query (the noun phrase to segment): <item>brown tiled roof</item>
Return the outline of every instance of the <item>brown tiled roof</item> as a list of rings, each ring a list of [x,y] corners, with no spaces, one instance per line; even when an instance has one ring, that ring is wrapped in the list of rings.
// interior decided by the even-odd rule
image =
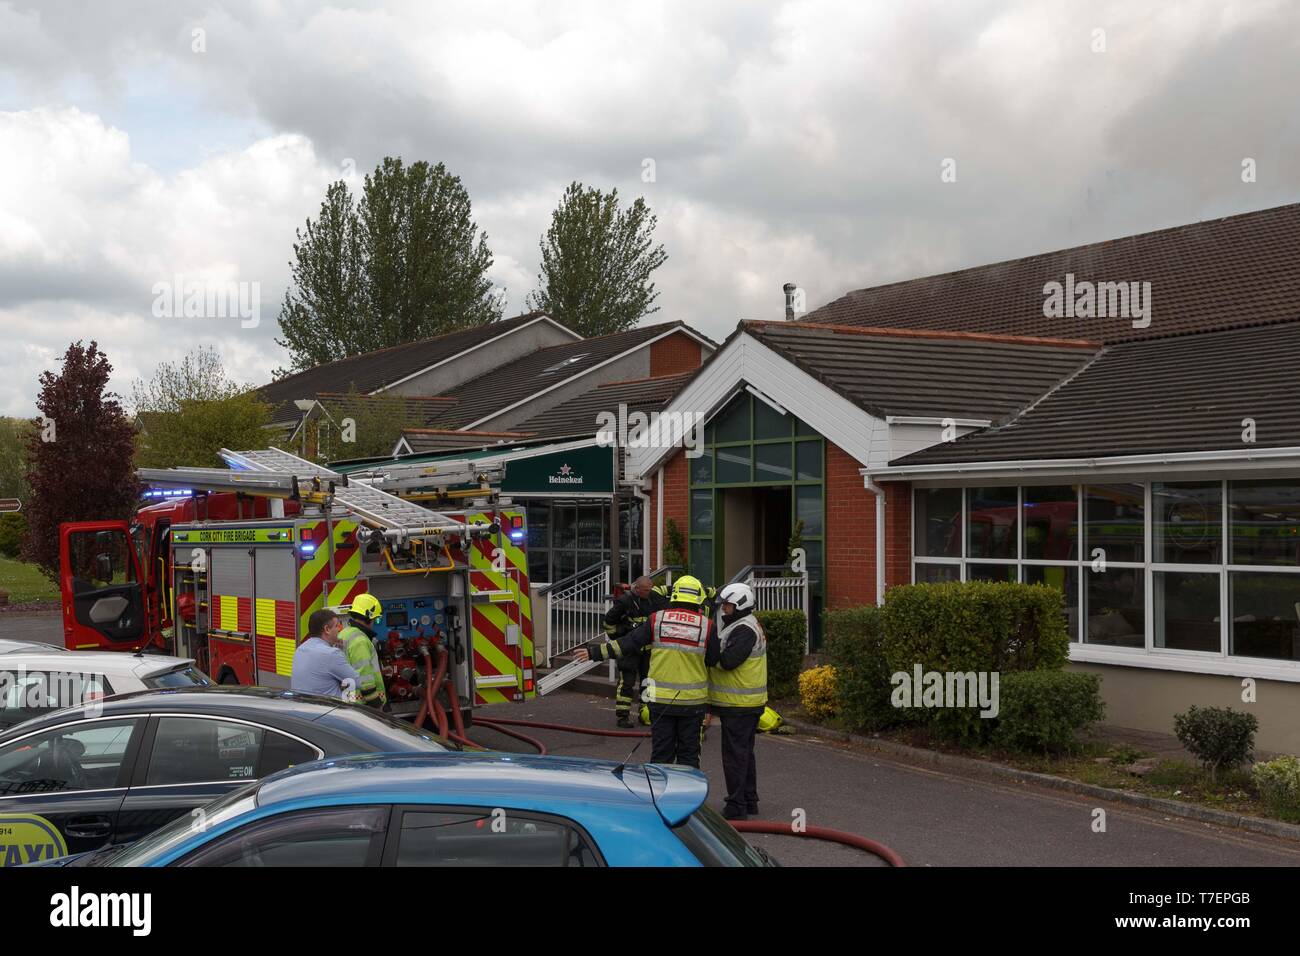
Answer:
[[[542,317],[544,313],[535,311],[497,322],[345,358],[294,374],[263,386],[259,390],[263,399],[275,406],[274,421],[294,419],[300,414],[293,404],[295,400],[310,398],[323,391],[348,392],[353,386],[364,395],[425,369],[483,341],[493,338]]]
[[[956,333],[912,333],[889,330],[838,328],[788,322],[749,322],[742,327],[782,357],[879,419],[889,415],[931,417],[979,418],[997,421],[1015,414],[1089,361],[1101,346],[1086,342]]]
[[[798,323],[945,330],[1090,339],[1111,343],[1287,321],[1300,317],[1300,204],[1291,204],[938,275],[853,291],[808,314]],[[1152,320],[1146,329],[1133,328],[1130,318],[1046,318],[1043,313],[1045,283],[1064,282],[1068,272],[1079,282],[1151,282]]]
[[[528,432],[519,432],[459,431],[453,429],[409,428],[403,430],[402,434],[414,454],[454,449],[484,447],[503,443],[507,444],[532,437]]]
[[[936,445],[896,460],[890,465],[953,464],[1029,459],[1085,458],[1206,451],[1238,451],[1244,456],[1256,448],[1300,446],[1300,394],[1295,385],[1300,364],[1300,323],[1294,322],[1108,346],[1094,362],[1004,426],[987,428],[948,443]],[[1256,423],[1255,443],[1243,443],[1243,420],[1251,417]]]
[[[597,429],[597,416],[602,412],[609,412],[617,416],[621,405],[625,405],[629,413],[639,411],[647,414],[661,408],[674,398],[696,373],[692,371],[679,374],[605,383],[592,388],[562,404],[523,421],[516,427],[521,431],[531,432],[538,436],[550,438],[595,436]]]
[[[378,395],[358,395],[353,398],[364,403],[380,403],[381,410],[392,407],[388,404],[399,400],[404,403],[407,420],[419,421],[425,427],[435,426],[453,413],[456,404],[454,398],[438,396],[414,396],[389,393],[382,393]],[[348,394],[336,392],[319,392],[316,397],[335,419],[345,412],[345,405],[349,398]]]

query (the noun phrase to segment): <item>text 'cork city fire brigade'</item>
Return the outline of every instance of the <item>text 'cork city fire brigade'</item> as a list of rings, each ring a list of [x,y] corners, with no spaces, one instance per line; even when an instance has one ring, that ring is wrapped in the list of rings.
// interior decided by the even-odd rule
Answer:
[[[65,644],[70,649],[151,650],[192,657],[220,683],[289,687],[294,647],[304,638],[309,614],[324,607],[343,609],[364,592],[383,604],[376,634],[388,698],[397,713],[417,710],[433,663],[446,659],[446,680],[464,708],[536,696],[524,513],[498,501],[485,474],[470,461],[385,467],[346,476],[277,449],[221,453],[229,468],[140,469],[139,477],[157,503],[139,509],[133,521],[72,522],[61,526],[61,582]],[[440,503],[461,502],[455,510],[435,511],[382,489],[439,487]]]

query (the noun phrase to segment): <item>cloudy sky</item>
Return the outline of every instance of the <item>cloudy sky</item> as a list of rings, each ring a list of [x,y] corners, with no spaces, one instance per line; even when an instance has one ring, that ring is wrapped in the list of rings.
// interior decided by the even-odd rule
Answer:
[[[866,2],[436,2],[343,3],[160,0],[114,3],[0,0],[0,414],[32,414],[37,376],[75,339],[97,338],[115,366],[118,391],[200,344],[216,346],[237,380],[261,384],[287,356],[273,341],[295,228],[314,215],[329,181],[361,175],[385,155],[444,162],[464,180],[496,260],[492,274],[514,315],[536,283],[539,238],[564,185],[573,180],[647,197],[669,260],[657,274],[661,309],[650,320],[682,319],[721,339],[743,318],[780,318],[782,282],[798,282],[813,308],[851,289],[1300,200],[1300,112],[1300,3],[1030,1]],[[261,322],[154,316],[155,285],[175,278],[259,284]],[[1242,162],[1253,159],[1257,181],[1243,183]],[[947,159],[957,181],[942,181]]]

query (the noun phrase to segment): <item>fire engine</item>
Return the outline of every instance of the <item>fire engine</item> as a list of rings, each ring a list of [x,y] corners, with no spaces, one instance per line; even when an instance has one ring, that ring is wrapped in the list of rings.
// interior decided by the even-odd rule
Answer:
[[[493,493],[489,475],[472,461],[383,467],[346,476],[277,449],[238,452],[221,450],[228,468],[140,469],[137,475],[155,503],[139,508],[133,520],[65,523],[60,531],[61,583],[65,645],[70,649],[155,651],[193,658],[220,683],[289,687],[293,654],[312,612],[323,608],[344,609],[362,592],[376,595],[384,609],[375,633],[389,700],[400,714],[418,709],[434,662],[463,707],[534,698],[533,639],[523,513]],[[456,510],[436,511],[388,492],[413,485],[442,488],[442,502],[458,502]]]

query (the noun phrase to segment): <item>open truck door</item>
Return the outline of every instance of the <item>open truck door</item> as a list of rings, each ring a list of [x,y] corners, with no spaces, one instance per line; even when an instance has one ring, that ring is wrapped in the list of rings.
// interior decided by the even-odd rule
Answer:
[[[60,586],[66,647],[71,650],[103,649],[134,650],[148,642],[139,561],[132,543],[128,523],[121,521],[65,523],[60,528]]]

